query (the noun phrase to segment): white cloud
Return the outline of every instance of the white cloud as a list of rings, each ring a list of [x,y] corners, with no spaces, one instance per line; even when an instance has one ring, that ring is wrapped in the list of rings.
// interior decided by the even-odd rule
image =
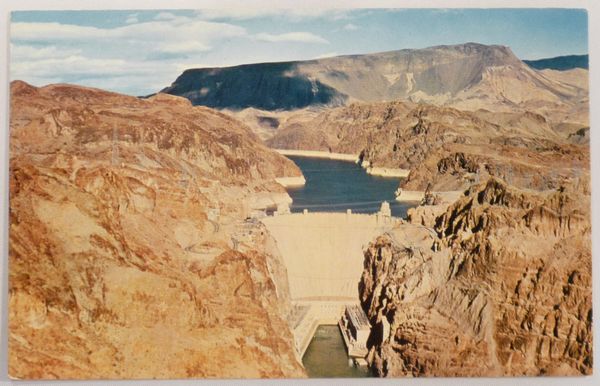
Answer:
[[[192,16],[181,16],[173,14],[157,14],[158,19],[144,20],[139,12],[124,14],[122,25],[111,27],[86,26],[53,22],[16,22],[11,24],[11,79],[20,79],[38,85],[60,82],[74,83],[138,95],[154,92],[168,85],[185,69],[240,64],[240,55],[246,61],[286,60],[292,52],[315,49],[311,46],[329,44],[325,38],[309,32],[298,31],[279,34],[260,27],[251,34],[245,28],[231,23]],[[291,45],[284,47],[278,43],[306,43],[306,46]],[[251,43],[263,42],[256,51]],[[306,12],[316,18],[319,12]],[[304,57],[309,58],[315,54],[310,51]]]
[[[336,52],[329,52],[327,53],[321,54],[317,56],[314,57],[314,59],[320,59],[333,57],[341,55],[340,54]]]
[[[347,23],[343,28],[345,30],[351,31],[352,30],[357,30],[359,27],[356,25],[351,23]]]
[[[119,74],[123,75],[137,71],[132,66],[128,66],[126,61],[122,59],[109,59],[91,58],[78,55],[70,55],[72,56],[46,58],[34,61],[15,61],[11,68],[11,72],[15,78],[19,78],[19,74],[35,74],[39,77],[51,77],[63,73],[66,68],[71,76],[82,76],[91,75],[96,76],[99,74]]]
[[[138,23],[139,21],[137,12],[136,14],[132,14],[128,15],[128,16],[125,22],[128,24]]]
[[[135,94],[152,93],[171,83],[180,72],[179,67],[202,61],[205,53],[214,47],[218,47],[223,40],[235,38],[244,38],[249,35],[244,28],[228,23],[214,22],[183,17],[172,20],[154,20],[129,24],[111,28],[101,28],[69,24],[41,22],[35,23],[16,22],[11,25],[11,79],[20,79],[41,85],[57,81],[82,84]]]
[[[153,18],[156,20],[173,20],[177,18],[177,16],[170,12],[160,12]]]
[[[178,41],[192,37],[197,41],[206,44],[215,39],[246,35],[245,29],[231,24],[211,22],[186,18],[188,22],[172,23],[161,21],[155,21],[139,23],[110,29],[104,29],[93,27],[56,23],[31,23],[19,22],[11,24],[11,41],[41,42],[66,41],[83,41],[121,39],[126,39],[130,41],[153,42]]]
[[[11,80],[22,79],[37,85],[42,85],[59,82],[68,82],[135,94],[145,94],[156,91],[171,83],[180,72],[172,65],[163,61],[128,60],[115,58],[95,58],[80,55],[62,56],[29,61],[14,60],[11,66]]]
[[[313,34],[309,32],[288,32],[290,33],[278,34],[261,33],[254,35],[254,38],[260,41],[271,42],[277,42],[275,43],[284,42],[309,43],[326,44],[330,43],[325,39],[317,35]]]
[[[183,41],[181,42],[170,42],[167,44],[160,46],[159,49],[161,52],[172,53],[191,53],[208,51],[212,48],[207,45],[200,42],[194,41]]]
[[[202,18],[208,20],[218,20],[225,19],[244,20],[263,17],[276,17],[285,18],[294,21],[319,18],[325,18],[333,20],[340,20],[349,18],[349,15],[352,10],[346,9],[305,7],[299,6],[292,8],[241,7],[233,7],[198,10],[196,14]]]
[[[84,40],[92,38],[97,38],[111,30],[104,30],[94,27],[82,26],[58,23],[54,22],[48,23],[36,23],[16,22],[11,24],[10,35],[11,33],[11,40],[24,41],[52,41],[75,40]]]
[[[22,45],[10,44],[10,52],[13,62],[17,62],[24,61],[62,57],[82,54],[81,53],[81,49],[59,49],[55,46],[45,46],[39,47],[27,45]]]

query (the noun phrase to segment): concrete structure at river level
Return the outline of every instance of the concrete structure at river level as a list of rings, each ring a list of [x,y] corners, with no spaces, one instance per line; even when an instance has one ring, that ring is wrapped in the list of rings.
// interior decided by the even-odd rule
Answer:
[[[365,357],[368,352],[367,345],[367,341],[371,330],[371,326],[366,314],[359,305],[347,305],[345,310],[338,324],[340,328],[349,357],[353,359],[358,365],[366,365]]]

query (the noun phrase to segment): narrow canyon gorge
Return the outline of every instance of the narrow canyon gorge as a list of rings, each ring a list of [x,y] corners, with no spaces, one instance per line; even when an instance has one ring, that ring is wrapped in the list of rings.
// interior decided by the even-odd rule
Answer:
[[[304,378],[309,375],[302,360],[319,326],[338,325],[345,340],[344,324],[354,317],[367,330],[362,354],[349,357],[351,365],[365,365],[363,373],[380,377],[586,375],[593,373],[591,213],[588,72],[580,68],[559,71],[530,68],[507,47],[469,44],[290,62],[185,70],[171,85],[148,97],[135,97],[78,85],[58,84],[36,87],[20,80],[10,83],[9,374],[16,379]],[[316,204],[306,198],[308,184],[329,184]],[[324,162],[293,162],[293,158],[307,156]]]

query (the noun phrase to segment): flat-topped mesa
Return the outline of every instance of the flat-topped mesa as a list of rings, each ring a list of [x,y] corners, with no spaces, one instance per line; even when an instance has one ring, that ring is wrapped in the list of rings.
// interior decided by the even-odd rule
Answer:
[[[160,92],[184,96],[193,103],[212,107],[233,109],[254,108],[266,110],[290,110],[308,107],[338,106],[353,101],[371,102],[397,100],[427,101],[437,104],[457,104],[463,107],[472,105],[474,110],[481,107],[513,109],[516,104],[544,101],[563,103],[578,95],[578,88],[554,81],[541,75],[518,59],[507,46],[472,43],[415,49],[409,49],[358,55],[347,55],[313,60],[273,63],[260,63],[220,68],[203,68],[186,70],[168,87]],[[523,87],[514,87],[515,83]]]
[[[298,73],[296,68],[298,62],[283,62],[279,63],[263,63],[221,68],[190,69],[183,72],[172,85],[160,92],[183,96],[189,99],[193,104],[219,108],[239,108],[253,107],[265,110],[290,109],[302,108],[311,105],[339,105],[344,103],[346,96],[333,88],[319,81]]]

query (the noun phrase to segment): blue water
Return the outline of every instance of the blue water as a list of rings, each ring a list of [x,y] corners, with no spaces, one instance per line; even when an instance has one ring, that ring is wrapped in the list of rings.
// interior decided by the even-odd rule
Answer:
[[[369,175],[358,165],[352,162],[314,158],[289,156],[298,166],[302,171],[306,179],[306,183],[303,187],[295,188],[288,188],[288,192],[294,201],[291,207],[291,212],[301,212],[305,208],[312,212],[318,211],[337,212],[344,212],[349,208],[355,213],[375,213],[379,210],[383,201],[389,201],[393,217],[405,217],[407,209],[415,205],[395,201],[395,192],[401,179],[396,178],[387,178]]]

